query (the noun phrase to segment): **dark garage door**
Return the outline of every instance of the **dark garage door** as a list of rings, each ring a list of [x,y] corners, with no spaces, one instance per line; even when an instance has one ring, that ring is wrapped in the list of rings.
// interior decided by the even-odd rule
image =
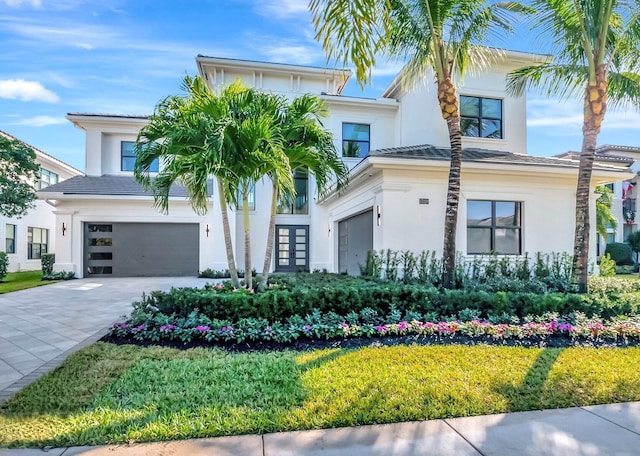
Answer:
[[[373,210],[369,210],[365,212],[341,221],[338,226],[339,238],[339,272],[345,272],[351,275],[360,275],[360,266],[364,267],[366,263],[367,253],[373,249]]]
[[[85,223],[85,245],[84,264],[85,276],[104,276],[123,277],[146,276],[197,276],[199,268],[199,224],[165,223],[97,223]]]

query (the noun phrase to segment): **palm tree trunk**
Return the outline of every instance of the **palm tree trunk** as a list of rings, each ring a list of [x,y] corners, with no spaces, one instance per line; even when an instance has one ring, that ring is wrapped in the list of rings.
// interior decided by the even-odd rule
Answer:
[[[220,180],[218,178],[218,185],[219,201],[221,210],[223,230],[224,237],[229,271],[232,284],[235,288],[239,286],[239,282],[237,270],[234,256],[232,240],[230,231],[226,200],[224,196],[223,186]]]
[[[446,78],[443,82],[438,82],[438,97],[443,117],[447,123],[450,141],[451,157],[447,193],[447,200],[444,229],[443,261],[442,282],[444,288],[453,288],[454,283],[456,252],[456,237],[459,202],[462,146],[462,136],[460,128],[460,119],[456,89],[450,78]]]
[[[586,293],[588,289],[588,270],[590,229],[589,212],[589,202],[592,170],[597,142],[597,137],[599,133],[606,109],[607,75],[604,66],[598,66],[596,70],[596,84],[589,84],[585,92],[584,107],[583,140],[579,167],[576,198],[576,222],[574,243],[573,280],[577,285],[579,293]]]
[[[269,271],[274,248],[275,232],[275,223],[277,207],[278,190],[277,183],[274,181],[272,191],[272,197],[270,218],[268,235],[267,240],[263,269],[261,278],[260,289],[263,290],[266,288],[269,275]]]
[[[248,186],[244,185],[242,194],[243,206],[243,217],[244,239],[244,246],[245,250],[244,255],[245,270],[244,277],[246,287],[251,289],[253,285],[252,280],[251,250],[250,227],[248,204],[248,191],[246,190]]]

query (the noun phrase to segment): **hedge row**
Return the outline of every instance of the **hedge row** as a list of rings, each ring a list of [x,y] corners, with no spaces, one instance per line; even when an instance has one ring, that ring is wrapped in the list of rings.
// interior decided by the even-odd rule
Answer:
[[[264,292],[257,293],[243,288],[233,291],[228,283],[201,289],[179,288],[166,292],[156,291],[144,296],[141,301],[134,303],[134,311],[152,315],[160,314],[186,318],[192,311],[197,311],[213,319],[236,321],[245,318],[262,318],[272,321],[284,320],[295,315],[308,315],[315,311],[323,313],[332,312],[343,315],[369,308],[382,315],[388,314],[394,309],[404,314],[410,311],[444,317],[457,314],[465,309],[477,311],[482,319],[506,314],[522,318],[528,315],[540,315],[549,312],[565,315],[575,312],[581,312],[589,316],[597,315],[603,318],[609,318],[621,315],[638,315],[640,311],[640,300],[635,285],[612,286],[607,281],[596,286],[596,292],[592,294],[539,293],[506,291],[494,292],[467,290],[444,290],[433,287],[350,279],[338,280],[330,277],[325,280],[315,278],[313,286],[303,281],[276,284]]]

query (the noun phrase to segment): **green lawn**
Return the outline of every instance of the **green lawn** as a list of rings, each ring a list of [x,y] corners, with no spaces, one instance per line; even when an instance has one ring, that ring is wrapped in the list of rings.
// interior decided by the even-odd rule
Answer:
[[[146,348],[98,343],[71,356],[61,367],[20,392],[14,399],[0,407],[0,443],[4,446],[64,446],[136,441],[150,441],[406,421],[636,400],[640,400],[640,348],[595,349],[591,348],[543,349],[491,346],[406,346],[353,349],[330,349],[304,352],[228,353],[218,349],[179,350],[155,347]]]
[[[28,271],[8,273],[0,283],[0,294],[45,285],[57,282],[58,281],[42,281],[42,270],[36,270],[34,271]]]

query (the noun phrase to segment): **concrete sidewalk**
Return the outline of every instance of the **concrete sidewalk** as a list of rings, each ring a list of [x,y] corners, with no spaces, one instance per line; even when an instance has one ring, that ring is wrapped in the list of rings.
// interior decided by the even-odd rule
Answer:
[[[583,456],[640,455],[640,402],[574,408],[513,413],[463,418],[321,430],[278,433],[261,436],[253,435],[143,444],[69,448],[0,450],[0,456],[61,456],[82,455],[86,456],[199,455],[294,456],[358,456],[362,455],[399,456],[419,455],[486,456],[520,456],[524,455]]]

